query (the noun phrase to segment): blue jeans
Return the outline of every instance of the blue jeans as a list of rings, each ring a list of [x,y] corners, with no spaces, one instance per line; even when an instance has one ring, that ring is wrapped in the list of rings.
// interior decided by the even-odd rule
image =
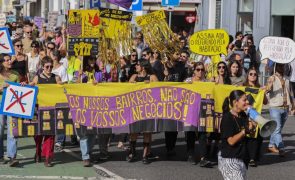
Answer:
[[[4,126],[6,121],[7,127],[7,157],[10,158],[15,158],[17,154],[17,139],[14,137],[10,128],[12,124],[12,120],[14,117],[4,115],[0,115],[0,158],[3,157],[4,153],[4,147],[3,143],[4,135]]]
[[[270,138],[269,147],[271,147],[275,146],[279,149],[284,149],[284,145],[283,143],[282,136],[281,132],[288,117],[288,110],[286,109],[284,109],[272,107],[269,109],[270,115],[271,120],[273,120],[277,122],[277,127],[273,133],[272,134]]]
[[[82,156],[82,160],[89,160],[90,158],[90,154],[92,149],[94,145],[95,137],[95,135],[86,135],[80,138],[80,148]]]
[[[60,143],[60,145],[64,146],[66,139],[66,135],[62,134],[58,134],[60,135],[57,135],[57,143]]]

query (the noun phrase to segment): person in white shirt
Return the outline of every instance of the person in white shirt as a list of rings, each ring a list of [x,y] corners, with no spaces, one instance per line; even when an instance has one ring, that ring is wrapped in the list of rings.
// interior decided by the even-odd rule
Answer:
[[[51,57],[53,60],[53,68],[52,73],[59,76],[61,79],[61,80],[63,83],[67,83],[68,81],[68,75],[65,67],[60,63],[61,57],[61,55],[59,51],[58,50],[54,50],[51,55]]]
[[[30,83],[37,74],[38,70],[40,67],[40,60],[39,51],[40,45],[38,41],[32,41],[31,45],[32,51],[26,54],[28,58],[28,62],[29,78]]]

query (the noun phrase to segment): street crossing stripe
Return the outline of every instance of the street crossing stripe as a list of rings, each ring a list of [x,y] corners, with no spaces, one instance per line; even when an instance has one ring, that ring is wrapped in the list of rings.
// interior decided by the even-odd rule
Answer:
[[[57,180],[65,180],[63,179],[72,180],[97,180],[100,178],[94,177],[82,177],[66,176],[29,176],[13,175],[0,175],[0,179],[44,179],[48,180],[46,179]]]

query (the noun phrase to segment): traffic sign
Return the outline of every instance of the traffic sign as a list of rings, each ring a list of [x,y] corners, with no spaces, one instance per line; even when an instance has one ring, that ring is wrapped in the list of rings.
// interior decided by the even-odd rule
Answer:
[[[180,0],[162,0],[162,1],[161,5],[164,6],[179,6],[180,4]]]
[[[2,27],[4,28],[0,28],[0,54],[7,54],[14,55],[15,53],[12,43],[9,32],[7,27]]]
[[[135,11],[142,11],[143,5],[143,0],[133,0],[132,3],[131,8],[130,6],[130,10]]]
[[[101,4],[100,0],[90,0],[90,9],[99,8],[100,8]]]
[[[35,106],[37,97],[38,87],[26,86],[21,86],[19,83],[7,82],[9,85],[8,87],[4,89],[2,99],[0,113],[1,114],[17,117],[28,119],[32,119],[34,115]]]

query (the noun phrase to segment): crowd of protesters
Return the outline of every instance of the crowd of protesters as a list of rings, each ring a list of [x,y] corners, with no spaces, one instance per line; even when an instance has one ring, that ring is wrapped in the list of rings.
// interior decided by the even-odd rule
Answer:
[[[0,63],[0,71],[1,93],[6,86],[5,80],[33,85],[41,84],[90,83],[96,84],[104,82],[152,82],[157,81],[168,82],[185,82],[189,83],[198,81],[239,86],[246,86],[258,88],[265,90],[264,104],[268,104],[271,119],[276,121],[278,125],[275,131],[271,136],[267,151],[283,156],[285,152],[281,132],[289,113],[293,112],[293,94],[295,86],[295,74],[292,70],[295,66],[293,62],[287,65],[274,63],[270,60],[263,64],[260,60],[260,56],[251,34],[236,33],[235,37],[230,36],[230,42],[227,49],[228,56],[220,55],[218,64],[213,65],[218,73],[209,77],[208,73],[212,71],[213,56],[198,56],[197,60],[192,58],[194,54],[189,51],[188,43],[190,36],[185,30],[177,33],[181,48],[170,57],[162,57],[160,52],[151,48],[146,44],[142,32],[137,32],[134,38],[133,49],[130,54],[115,59],[116,49],[108,49],[107,59],[103,60],[99,54],[95,54],[85,57],[83,61],[80,57],[68,56],[66,42],[67,36],[65,27],[55,27],[53,31],[48,31],[45,25],[40,31],[32,22],[25,22],[21,24],[15,23],[7,24],[11,34],[16,55],[1,54]],[[238,159],[238,163],[242,162],[255,168],[260,160],[263,138],[259,135],[255,137],[245,137],[245,131],[238,127],[230,128],[236,116],[238,119],[249,118],[238,115],[242,110],[244,94],[240,92],[234,92],[227,100],[227,106],[235,107],[232,111],[225,107],[221,128],[221,133],[201,132],[195,127],[185,127],[185,138],[187,150],[185,156],[187,161],[194,164],[199,161],[201,167],[212,167],[216,164],[219,152],[220,162],[225,166],[220,169],[225,178],[228,175],[223,168],[230,165],[228,159]],[[127,151],[126,161],[131,162],[139,158],[136,152],[136,144],[138,135],[143,134],[143,151],[141,159],[144,164],[150,164],[155,157],[152,152],[152,132],[156,132],[151,119],[143,122],[135,123],[130,126],[130,134],[121,134],[118,143],[118,147]],[[36,147],[35,162],[41,162],[41,157],[45,157],[45,167],[52,167],[54,147],[61,148],[65,145],[65,135],[59,135],[55,140],[55,136],[35,136]],[[164,121],[159,123],[165,130],[165,142],[168,158],[176,155],[175,147],[178,134],[177,129],[177,122]],[[91,166],[93,160],[91,155],[96,136],[92,135],[85,135],[78,138],[82,155],[82,159],[85,167]],[[99,146],[99,160],[110,160],[111,158],[108,148],[112,134],[108,129],[102,129],[103,133],[98,136]],[[10,166],[15,166],[20,162],[16,159],[17,139],[7,131],[7,154]],[[12,117],[0,115],[0,162],[5,163],[3,141],[5,124],[10,125]],[[260,84],[261,67],[271,75],[265,85]],[[197,159],[195,151],[196,141],[200,150],[200,158]],[[72,143],[78,144],[77,137],[72,136]],[[129,138],[129,145],[125,142]]]

